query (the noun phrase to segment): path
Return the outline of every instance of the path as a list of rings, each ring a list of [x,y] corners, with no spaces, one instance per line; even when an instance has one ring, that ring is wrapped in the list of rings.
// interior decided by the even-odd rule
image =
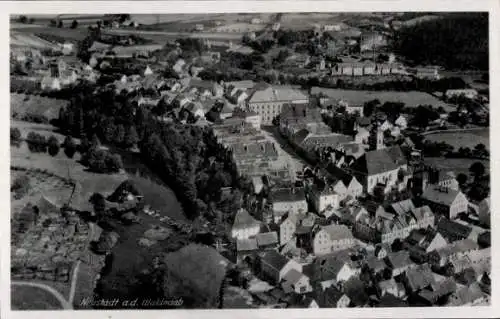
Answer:
[[[72,274],[71,286],[69,296],[69,301],[68,301],[72,306],[74,299],[78,275],[81,262],[82,261],[78,260]]]
[[[73,308],[72,304],[65,299],[59,292],[52,287],[49,286],[45,284],[31,282],[17,281],[13,281],[12,280],[11,285],[18,286],[25,286],[38,288],[42,289],[51,294],[58,300],[63,308],[63,309],[68,310],[73,309]]]
[[[486,130],[490,128],[488,127],[475,127],[473,128],[462,128],[458,129],[440,130],[435,130],[423,132],[420,134],[423,136],[438,133],[447,133],[458,132],[477,131]]]

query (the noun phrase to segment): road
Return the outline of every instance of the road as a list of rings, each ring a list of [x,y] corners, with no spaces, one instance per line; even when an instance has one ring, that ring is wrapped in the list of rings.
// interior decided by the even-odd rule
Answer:
[[[72,274],[71,286],[69,296],[69,302],[72,306],[74,298],[76,289],[77,280],[79,272],[79,270],[81,262],[82,261],[78,260]]]
[[[73,308],[72,304],[65,299],[58,291],[53,288],[49,286],[44,284],[31,282],[17,281],[13,281],[12,280],[11,285],[18,286],[22,286],[33,287],[42,289],[51,294],[59,301],[64,310],[69,310],[73,309]]]
[[[157,36],[161,36],[177,38],[194,38],[212,40],[240,41],[242,40],[243,33],[228,33],[206,32],[178,32],[156,31],[145,30],[125,29],[113,29],[109,30],[103,30],[102,33],[112,35],[129,35],[134,34],[139,36],[143,35],[144,36],[150,35]]]

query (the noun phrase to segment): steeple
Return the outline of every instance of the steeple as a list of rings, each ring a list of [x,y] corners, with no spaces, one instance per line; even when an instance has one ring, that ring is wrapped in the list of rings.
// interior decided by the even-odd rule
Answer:
[[[377,120],[375,120],[372,125],[371,132],[370,130],[369,142],[370,150],[379,150],[385,148],[384,139],[384,133],[380,127]]]

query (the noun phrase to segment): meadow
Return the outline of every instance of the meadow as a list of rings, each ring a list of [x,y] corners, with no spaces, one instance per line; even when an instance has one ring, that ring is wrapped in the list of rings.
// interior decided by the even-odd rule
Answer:
[[[444,142],[455,147],[455,151],[456,150],[461,147],[468,147],[472,149],[478,144],[481,143],[485,145],[488,150],[490,148],[489,137],[489,128],[485,128],[483,129],[462,130],[458,131],[442,131],[425,135],[425,139],[434,142]]]

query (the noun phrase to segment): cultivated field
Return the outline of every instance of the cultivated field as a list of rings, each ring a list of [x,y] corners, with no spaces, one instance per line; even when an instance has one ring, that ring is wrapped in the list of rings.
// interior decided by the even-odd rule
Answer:
[[[389,91],[372,91],[350,90],[319,88],[312,88],[311,90],[312,94],[315,94],[319,91],[325,93],[328,97],[336,99],[343,99],[352,104],[363,104],[374,99],[378,99],[382,104],[386,102],[399,102],[404,103],[406,107],[416,107],[420,105],[431,105],[436,108],[441,106],[448,112],[456,109],[456,107],[449,105],[433,96],[427,93],[418,91],[401,92]]]
[[[87,28],[83,26],[72,29],[68,27],[69,25],[67,22],[66,25],[62,28],[53,27],[49,26],[40,26],[17,28],[13,30],[11,28],[11,38],[21,38],[17,41],[27,41],[24,39],[41,39],[42,43],[53,47],[54,45],[51,40],[57,41],[57,42],[61,40],[73,42],[80,41],[84,39],[88,34]],[[14,43],[11,42],[11,44],[17,44],[16,42]]]
[[[52,295],[40,288],[35,287],[19,286],[11,285],[11,306],[12,310],[58,310],[62,309],[60,302]]]
[[[66,100],[49,98],[35,95],[28,95],[24,94],[10,93],[11,117],[15,112],[18,117],[24,115],[31,115],[42,116],[48,119],[49,121],[53,119],[57,119],[59,116],[60,109],[68,105],[69,101]]]
[[[434,142],[444,142],[451,145],[455,147],[455,151],[456,150],[461,147],[468,147],[472,149],[478,144],[481,143],[485,145],[488,150],[490,148],[489,139],[489,128],[484,129],[465,130],[459,131],[444,131],[425,135],[425,139]]]
[[[27,47],[41,49],[55,49],[58,47],[52,43],[34,35],[37,32],[44,27],[34,27],[24,27],[18,32],[10,31],[10,45],[14,47],[17,46],[23,47]]]
[[[489,172],[490,162],[486,160],[482,160],[462,158],[452,158],[434,157],[425,158],[425,163],[429,165],[433,166],[439,169],[447,171],[453,171],[457,176],[459,173],[463,173],[469,176],[469,169],[472,164],[476,162],[481,162],[486,168],[487,173]]]

